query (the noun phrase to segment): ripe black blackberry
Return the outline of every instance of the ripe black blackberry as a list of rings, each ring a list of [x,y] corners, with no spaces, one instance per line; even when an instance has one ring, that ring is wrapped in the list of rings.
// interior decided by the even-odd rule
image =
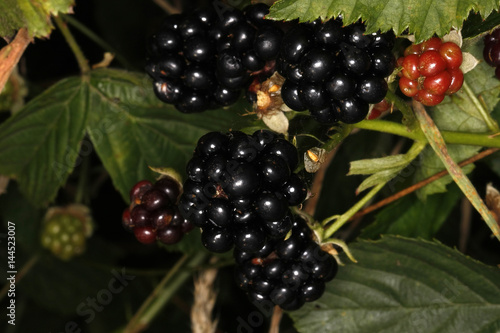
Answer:
[[[298,111],[309,110],[313,118],[322,123],[332,123],[339,121],[346,123],[355,123],[364,119],[369,111],[369,104],[375,104],[383,100],[388,88],[384,78],[391,74],[395,67],[395,59],[391,51],[394,41],[393,32],[383,33],[365,34],[364,24],[358,23],[343,27],[340,19],[332,19],[326,22],[316,21],[312,24],[304,23],[298,24],[286,32],[283,38],[279,56],[276,62],[276,67],[279,73],[286,79],[282,89],[282,97],[285,104],[292,109]]]
[[[289,206],[298,205],[305,200],[307,193],[306,184],[292,171],[298,166],[298,152],[292,144],[270,131],[260,130],[251,135],[236,131],[225,134],[218,132],[210,132],[199,139],[194,155],[187,165],[188,180],[184,184],[184,192],[180,199],[179,204],[182,215],[193,224],[202,229],[202,242],[207,249],[213,252],[227,252],[234,246],[242,251],[254,252],[262,248],[271,239],[282,237],[287,234],[291,227]]]
[[[235,270],[235,278],[237,285],[247,293],[250,301],[259,303],[268,302],[278,305],[285,310],[295,310],[299,308],[306,302],[314,301],[321,297],[325,289],[325,283],[332,280],[337,272],[338,266],[336,260],[311,239],[311,231],[304,220],[297,216],[290,216],[290,221],[293,225],[289,238],[282,237],[266,244],[253,254],[237,249],[233,253],[237,264]]]
[[[263,19],[270,9],[267,5],[261,3],[248,6],[241,11],[237,9],[226,9],[220,16],[212,6],[200,9],[190,15],[170,15],[159,30],[149,41],[149,57],[145,71],[152,77],[154,92],[159,99],[168,104],[172,104],[180,111],[186,113],[194,113],[234,104],[241,95],[241,90],[248,87],[251,82],[251,74],[268,76],[273,73],[267,69],[277,56],[280,48],[283,32],[272,23]]]
[[[189,221],[183,218],[177,206],[177,202],[181,192],[181,187],[177,180],[169,176],[164,176],[154,183],[154,184],[147,180],[140,181],[134,185],[130,192],[130,206],[124,210],[122,217],[123,226],[128,230],[134,233],[137,240],[142,243],[147,244],[153,243],[157,240],[165,244],[174,244],[180,241],[184,234],[192,230],[193,226]]]

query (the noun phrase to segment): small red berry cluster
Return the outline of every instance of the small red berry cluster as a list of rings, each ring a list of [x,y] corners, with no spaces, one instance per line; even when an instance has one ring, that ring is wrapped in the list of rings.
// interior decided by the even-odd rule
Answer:
[[[405,49],[404,56],[399,58],[397,62],[402,68],[400,74],[399,87],[403,94],[416,100],[427,106],[433,106],[441,103],[445,95],[450,95],[458,91],[462,86],[464,77],[460,67],[462,63],[462,52],[459,46],[452,42],[443,42],[440,38],[434,37],[422,43],[411,45]]]
[[[492,33],[485,36],[484,39],[484,43],[483,56],[486,62],[492,67],[496,67],[495,72],[495,76],[500,80],[500,29],[495,29]]]
[[[165,244],[174,244],[180,241],[183,237],[183,235],[193,229],[193,225],[181,216],[180,212],[177,206],[177,202],[181,192],[181,187],[178,181],[169,176],[165,176],[153,184],[147,180],[140,181],[134,185],[130,192],[130,206],[124,210],[122,217],[123,226],[128,230],[134,233],[137,240],[144,244],[150,244],[158,240]]]

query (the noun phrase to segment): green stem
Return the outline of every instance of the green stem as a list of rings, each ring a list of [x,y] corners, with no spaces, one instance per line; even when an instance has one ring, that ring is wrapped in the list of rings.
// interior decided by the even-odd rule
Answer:
[[[184,255],[165,276],[162,280],[156,287],[124,329],[122,333],[136,333],[144,330],[176,292],[192,274],[192,269],[198,266],[204,262],[207,256],[206,252],[200,252],[193,256]]]
[[[364,120],[360,122],[355,124],[354,123],[354,127],[362,129],[377,131],[396,135],[409,138],[416,141],[425,141],[425,137],[421,131],[409,131],[407,127],[399,123],[394,122],[390,121],[380,120]]]
[[[464,91],[476,108],[481,115],[487,126],[492,133],[496,133],[500,132],[500,129],[497,122],[493,119],[488,111],[480,101],[467,83],[468,82],[464,81],[462,87]]]
[[[114,54],[116,58],[124,67],[129,68],[134,68],[127,60],[127,59],[120,54],[110,45],[91,30],[77,20],[71,15],[63,15],[64,21],[66,22],[86,36],[104,50]]]
[[[392,103],[393,103],[396,108],[400,110],[403,115],[402,123],[411,131],[418,130],[418,124],[412,109],[404,100],[389,90],[386,95],[386,99]]]
[[[441,133],[444,139],[447,144],[459,144],[477,146],[500,148],[500,136],[492,136],[491,133],[473,133],[449,131],[442,131]],[[422,131],[408,131],[404,125],[394,122],[382,120],[365,120],[352,126],[357,128],[393,134],[409,138],[413,140],[426,142],[427,141]]]
[[[76,202],[74,203],[82,203],[86,204],[88,202],[84,202],[85,198],[86,190],[88,187],[89,182],[88,181],[88,176],[90,165],[90,158],[86,155],[83,159],[81,167],[78,181],[77,188],[74,201]]]
[[[322,148],[329,152],[332,150],[344,140],[351,132],[354,126],[350,125],[345,125],[345,124],[341,126],[340,130],[331,137],[326,143],[322,145]]]
[[[370,200],[385,186],[386,182],[384,182],[379,184],[373,188],[360,200],[341,216],[336,215],[328,218],[322,221],[321,225],[325,225],[335,219],[337,220],[329,227],[325,230],[323,239],[328,239],[347,222],[348,222],[351,217],[357,212]]]
[[[90,72],[90,68],[88,62],[79,46],[65,23],[64,23],[60,17],[56,16],[55,15],[54,20],[59,29],[63,35],[65,39],[72,51],[77,61],[82,75],[87,77]]]

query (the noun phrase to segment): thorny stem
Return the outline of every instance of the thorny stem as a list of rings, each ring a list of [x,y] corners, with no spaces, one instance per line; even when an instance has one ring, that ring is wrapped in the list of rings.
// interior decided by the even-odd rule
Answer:
[[[66,23],[62,21],[61,17],[55,15],[54,20],[65,39],[72,51],[77,61],[82,75],[87,77],[90,72],[90,68],[88,62],[79,46],[68,28]]]
[[[409,194],[414,192],[423,187],[435,181],[444,176],[448,175],[448,170],[444,170],[421,181],[386,198],[374,204],[369,206],[358,212],[350,218],[353,220],[370,213],[395,201]],[[494,153],[500,150],[499,148],[491,148],[489,149],[477,154],[470,158],[463,161],[458,164],[461,167],[473,163]]]
[[[427,138],[430,145],[436,154],[445,166],[448,171],[455,182],[470,201],[474,207],[481,215],[485,222],[490,228],[495,236],[500,240],[500,228],[486,205],[471,182],[461,169],[451,157],[448,152],[446,144],[440,132],[432,119],[427,113],[423,105],[417,101],[413,101],[413,107],[421,128]]]
[[[30,43],[32,39],[29,34],[26,28],[23,28],[18,31],[14,40],[7,45],[0,49],[0,93],[2,92],[15,67],[18,63],[25,50]]]

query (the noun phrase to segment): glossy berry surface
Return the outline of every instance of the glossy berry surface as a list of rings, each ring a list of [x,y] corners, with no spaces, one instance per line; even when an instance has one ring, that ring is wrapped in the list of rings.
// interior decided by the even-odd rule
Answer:
[[[315,120],[329,124],[339,121],[336,111],[340,100],[357,98],[370,103],[379,103],[385,96],[386,88],[385,84],[367,87],[366,76],[374,76],[378,83],[393,72],[396,61],[391,51],[395,37],[393,33],[377,33],[366,34],[364,24],[360,21],[343,27],[341,18],[306,23],[290,22],[284,30],[281,24],[265,18],[270,8],[262,3],[246,6],[242,11],[236,9],[217,13],[211,7],[198,10],[193,14],[184,16],[173,15],[152,38],[149,45],[150,53],[146,68],[147,73],[154,79],[154,91],[160,100],[173,105],[182,113],[193,113],[231,105],[239,99],[241,89],[247,89],[246,97],[252,102],[256,102],[256,86],[267,79],[275,70],[286,80],[281,85],[281,97],[285,105],[295,111],[309,110]],[[353,103],[363,107],[359,114],[364,112],[364,103]]]
[[[235,275],[236,284],[247,293],[250,302],[262,302],[266,301],[279,306],[285,310],[293,311],[298,309],[307,302],[317,300],[323,295],[327,282],[335,277],[338,267],[336,260],[329,254],[322,250],[320,246],[312,241],[310,232],[304,232],[308,227],[305,221],[297,216],[289,215],[289,223],[285,229],[289,237],[282,236],[273,242],[266,243],[265,248],[270,246],[270,250],[256,252],[252,255],[240,249],[234,251],[234,256],[236,260]]]
[[[500,29],[497,28],[492,32],[484,37],[484,42],[483,57],[487,64],[496,68],[494,73],[497,78],[500,79]]]
[[[301,204],[307,192],[306,184],[292,171],[298,164],[297,148],[271,131],[260,130],[250,135],[235,131],[224,134],[219,132],[210,132],[200,138],[192,158],[188,163],[186,171],[189,178],[184,184],[184,192],[179,203],[180,213],[193,224],[202,228],[203,244],[210,250],[228,252],[233,246],[245,252],[255,252],[264,247],[268,239],[284,236],[291,226],[289,206]]]
[[[397,63],[401,68],[399,83],[399,88],[403,94],[416,100],[427,106],[434,106],[442,102],[445,95],[449,95],[458,91],[461,87],[463,83],[463,74],[460,68],[463,59],[462,52],[459,46],[452,42],[443,42],[440,38],[434,37],[422,43],[410,45],[404,52],[405,56],[398,59]]]
[[[383,100],[388,90],[385,78],[393,72],[396,62],[391,50],[395,37],[392,33],[381,33],[365,34],[365,26],[360,22],[343,27],[341,18],[325,21],[317,20],[312,23],[300,23],[288,30],[284,35],[280,54],[276,61],[276,69],[285,79],[282,89],[283,102],[290,108],[297,111],[308,109],[313,119],[321,123],[330,124],[340,121],[362,121],[366,115],[368,103],[377,103]],[[419,63],[415,62],[415,70]]]
[[[170,176],[163,176],[154,183],[147,180],[140,181],[134,185],[130,192],[130,196],[131,204],[124,211],[122,215],[122,224],[125,229],[132,232],[137,240],[144,244],[149,244],[153,243],[157,240],[165,244],[174,244],[180,241],[184,234],[192,230],[193,224],[181,216],[177,203],[181,192],[181,185],[177,180]],[[195,165],[190,167],[196,169]]]
[[[153,89],[157,97],[165,103],[174,105],[181,113],[195,113],[227,106],[234,104],[241,96],[241,90],[249,87],[251,74],[264,72],[262,79],[272,74],[273,62],[279,54],[283,31],[274,24],[263,18],[269,11],[269,6],[262,4],[248,5],[243,11],[235,9],[219,12],[212,6],[203,7],[187,15],[170,15],[151,38],[148,45],[149,55],[145,70],[153,80]]]

